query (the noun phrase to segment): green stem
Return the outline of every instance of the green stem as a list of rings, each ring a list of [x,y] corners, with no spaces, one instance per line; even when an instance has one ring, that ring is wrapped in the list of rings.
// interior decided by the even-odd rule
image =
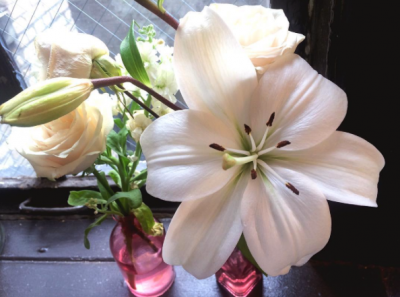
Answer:
[[[107,179],[106,181],[97,170],[95,167],[93,170],[93,173],[97,179],[103,186],[111,196],[114,195],[114,192],[109,185],[107,181]]]
[[[150,108],[151,102],[151,97],[150,93],[147,97],[147,99],[145,101],[145,105]],[[144,115],[147,117],[149,117],[149,113],[146,109],[144,112]]]
[[[137,180],[142,180],[147,178],[147,169],[144,169],[144,170],[139,173],[141,174],[139,174],[132,179],[131,182],[133,182]]]
[[[138,158],[137,159],[135,162],[134,161],[131,168],[129,172],[129,179],[131,178],[135,171],[139,163],[142,152],[142,149],[139,141],[138,143],[137,141],[134,156]]]
[[[169,25],[176,30],[177,30],[179,25],[178,21],[171,16],[171,15],[166,12],[161,12],[157,5],[153,2],[149,0],[134,0],[138,3],[157,16]]]
[[[150,88],[139,81],[131,77],[127,76],[119,76],[117,77],[112,77],[100,79],[92,79],[91,81],[95,89],[105,87],[116,85],[119,85],[126,82],[129,82],[150,94],[151,95],[165,105],[169,107],[174,110],[181,110],[183,109],[179,107]],[[132,95],[127,92],[125,92],[125,94],[132,98]],[[137,100],[137,98],[133,96],[136,100]],[[147,107],[143,109],[147,109]]]
[[[96,177],[97,179],[107,191],[108,192],[110,196],[113,196],[115,194],[114,192],[109,185],[106,179],[98,172],[96,168],[94,168],[93,173]],[[129,210],[127,213],[125,210],[123,206],[118,199],[116,202],[121,213],[128,214],[129,214]]]
[[[140,188],[146,183],[146,179],[141,180],[137,185],[139,189]]]
[[[112,215],[117,215],[121,217],[125,217],[124,216],[121,212],[115,211],[104,211],[100,209],[95,209],[100,213]]]

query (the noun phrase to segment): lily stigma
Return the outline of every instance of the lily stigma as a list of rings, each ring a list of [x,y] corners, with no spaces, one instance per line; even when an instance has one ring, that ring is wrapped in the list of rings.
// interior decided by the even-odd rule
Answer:
[[[251,175],[252,179],[257,179],[257,165],[260,165],[263,169],[268,171],[278,179],[288,188],[297,195],[299,195],[299,191],[289,182],[283,180],[263,159],[267,159],[269,153],[276,149],[279,149],[291,144],[290,141],[285,140],[281,141],[274,146],[266,148],[264,146],[268,135],[269,129],[272,125],[275,117],[275,112],[271,114],[271,115],[266,125],[266,129],[261,141],[257,146],[251,133],[251,129],[248,125],[244,124],[245,131],[249,138],[251,144],[251,148],[249,151],[224,147],[216,143],[210,144],[210,148],[212,148],[224,152],[222,159],[222,169],[227,170],[234,166],[240,166],[252,162],[254,167],[251,170]]]

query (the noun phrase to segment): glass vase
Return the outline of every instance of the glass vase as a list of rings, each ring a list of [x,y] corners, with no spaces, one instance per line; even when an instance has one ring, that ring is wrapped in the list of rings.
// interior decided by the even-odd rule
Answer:
[[[229,292],[236,297],[243,297],[248,296],[260,280],[262,280],[262,275],[260,271],[250,262],[244,257],[238,248],[236,248],[231,255],[222,267],[217,271],[216,276],[217,282],[225,288]]]
[[[126,217],[121,219],[116,219],[117,223],[112,232],[110,238],[110,248],[114,258],[120,269],[127,285],[132,294],[139,297],[143,297],[160,296],[170,288],[175,278],[175,273],[172,266],[165,263],[162,258],[162,248],[165,236],[165,230],[163,235],[154,237],[146,234],[135,217]]]

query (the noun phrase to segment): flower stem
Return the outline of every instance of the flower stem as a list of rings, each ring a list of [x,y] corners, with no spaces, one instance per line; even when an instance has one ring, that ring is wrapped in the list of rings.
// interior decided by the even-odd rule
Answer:
[[[104,178],[103,177],[96,168],[94,168],[93,173],[97,179],[99,183],[101,183],[104,188],[106,189],[110,196],[114,196],[114,192],[109,185],[106,179]],[[125,214],[129,214],[129,210],[127,213],[125,210],[123,206],[120,202],[119,200],[114,201],[116,202],[118,206],[121,213]]]
[[[118,100],[123,106],[125,111],[133,118],[133,114],[131,112],[127,107],[125,103],[125,97],[124,100],[121,100],[120,95],[119,97],[118,92],[115,92],[116,96],[117,96]]]
[[[138,104],[145,110],[150,113],[156,118],[160,117],[159,116],[147,106],[137,98],[127,91],[125,91],[124,94],[131,98],[134,101]],[[119,86],[120,89],[123,86]]]
[[[118,77],[114,77],[99,79],[95,79],[91,80],[92,83],[95,89],[105,87],[122,84],[122,83],[129,82],[138,87],[144,90],[165,105],[169,107],[174,110],[181,110],[183,109],[179,107],[174,104],[170,101],[159,94],[139,81],[131,77],[127,76],[120,76]],[[128,95],[127,91],[125,94]]]
[[[178,30],[177,29],[179,25],[178,21],[175,19],[169,14],[167,12],[163,13],[159,10],[158,6],[153,2],[149,0],[135,0],[137,3],[144,7],[151,12],[167,23],[169,25],[176,30]]]

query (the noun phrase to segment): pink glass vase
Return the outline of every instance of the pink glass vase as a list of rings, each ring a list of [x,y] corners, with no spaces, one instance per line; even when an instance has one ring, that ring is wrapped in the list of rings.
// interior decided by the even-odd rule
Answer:
[[[262,278],[262,275],[260,271],[244,257],[238,248],[236,248],[231,255],[222,267],[217,271],[216,276],[218,283],[221,285],[235,297],[243,297],[248,296],[257,284]]]
[[[118,220],[112,232],[110,238],[110,248],[114,258],[117,263],[132,294],[141,297],[160,296],[170,288],[175,278],[175,273],[172,266],[165,263],[162,258],[162,248],[164,241],[165,235],[156,237],[147,235],[142,229],[136,218],[130,217],[126,217]]]

